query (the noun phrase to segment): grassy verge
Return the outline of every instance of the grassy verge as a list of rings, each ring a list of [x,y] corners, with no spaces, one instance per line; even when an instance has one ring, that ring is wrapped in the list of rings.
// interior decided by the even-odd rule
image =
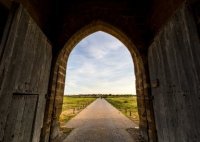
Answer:
[[[63,99],[63,103],[62,112],[59,119],[60,121],[61,128],[67,121],[68,121],[86,107],[92,102],[96,99],[96,97],[90,96],[84,97],[86,96],[64,96]]]
[[[137,104],[137,100],[136,96],[109,96],[104,98],[116,108],[121,111],[121,112],[132,120],[137,124],[139,124],[139,118]]]

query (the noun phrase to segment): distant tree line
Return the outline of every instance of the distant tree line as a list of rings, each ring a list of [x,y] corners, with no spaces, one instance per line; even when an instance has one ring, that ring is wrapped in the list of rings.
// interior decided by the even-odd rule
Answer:
[[[102,97],[102,98],[113,97],[122,97],[120,96],[127,97],[131,97],[136,95],[130,94],[79,94],[77,95],[67,95],[65,96],[72,97],[90,97],[95,98],[93,97],[97,98]]]

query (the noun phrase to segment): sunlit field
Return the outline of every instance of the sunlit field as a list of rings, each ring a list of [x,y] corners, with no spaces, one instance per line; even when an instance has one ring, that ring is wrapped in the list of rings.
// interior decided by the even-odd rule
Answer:
[[[68,121],[86,107],[92,102],[96,99],[96,96],[64,96],[63,99],[63,103],[62,112],[60,116],[60,121],[61,127]]]
[[[77,115],[79,112],[85,108],[91,103],[99,97],[100,96],[92,95],[86,95],[84,96],[80,95],[74,96],[64,96],[63,101],[63,105],[62,112],[60,116],[60,121],[61,127],[73,117]],[[104,98],[116,108],[122,112],[125,115],[136,123],[139,124],[139,120],[137,104],[137,100],[136,96],[126,95],[103,95],[105,96],[101,96]]]
[[[116,96],[118,95],[114,96],[110,95],[110,96],[105,97],[105,99],[124,114],[136,123],[139,124],[139,118],[137,104],[137,100],[136,96]]]

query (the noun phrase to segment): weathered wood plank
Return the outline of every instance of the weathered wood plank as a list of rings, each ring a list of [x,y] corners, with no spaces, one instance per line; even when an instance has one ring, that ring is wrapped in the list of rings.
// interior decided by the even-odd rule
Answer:
[[[22,97],[21,99],[20,99],[16,97],[13,97],[12,104],[9,111],[10,111],[9,114],[5,130],[5,133],[3,141],[8,141],[12,142],[16,135],[15,130],[17,126],[21,124],[21,123],[18,122],[21,120],[23,113],[24,107],[23,107],[25,103]]]
[[[152,87],[152,94],[154,98],[153,102],[156,122],[156,126],[158,135],[158,141],[182,142],[195,141],[200,141],[200,125],[199,121],[200,111],[199,86],[200,56],[200,43],[195,23],[192,15],[185,6],[179,9],[176,13],[165,26],[155,39],[155,40],[149,49],[148,55],[150,72],[151,83],[152,85],[155,79],[159,81],[159,87]]]
[[[18,142],[39,141],[41,128],[43,123],[44,107],[46,102],[45,95],[47,91],[50,70],[52,53],[51,52],[51,46],[48,42],[47,39],[40,29],[35,23],[30,16],[21,5],[16,12],[11,27],[7,41],[5,45],[5,51],[3,52],[2,61],[0,67],[2,82],[0,93],[0,97],[1,101],[0,106],[0,141],[9,142],[15,141]],[[16,103],[18,101],[13,101],[13,93],[26,94],[26,97],[24,97],[24,102],[20,100]],[[27,99],[32,98],[32,94],[38,94],[37,105],[35,103],[36,99]],[[35,107],[37,111],[33,111]],[[11,134],[15,135],[13,138]],[[18,116],[15,119],[14,116]],[[11,130],[12,126],[14,128]],[[16,111],[13,113],[11,112]]]
[[[21,131],[23,132],[23,136],[22,134],[23,139],[20,141],[25,142],[32,141],[32,138],[34,130],[33,127],[34,129],[35,118],[37,110],[38,100],[38,95],[33,95],[28,94],[28,95],[24,97],[26,97],[26,101],[24,113],[23,117],[24,123],[22,126],[23,126]]]
[[[10,107],[8,119],[6,126],[6,129],[3,142],[11,141],[9,142],[27,142],[31,141],[32,137],[33,126],[34,122],[34,118],[38,101],[38,95],[20,94],[14,94],[12,98],[11,109]]]

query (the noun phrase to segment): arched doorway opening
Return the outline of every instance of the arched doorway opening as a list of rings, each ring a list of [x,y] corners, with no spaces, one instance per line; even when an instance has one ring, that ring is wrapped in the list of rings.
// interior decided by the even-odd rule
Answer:
[[[136,95],[135,84],[135,76],[133,62],[132,58],[126,46],[117,39],[109,34],[101,31],[96,32],[91,34],[80,41],[73,49],[69,56],[66,71],[65,86],[65,90],[64,94],[67,95],[90,94],[129,94]]]
[[[69,56],[66,71],[65,86],[63,104],[62,112],[60,116],[60,123],[61,127],[66,128],[65,126],[69,119],[77,114],[87,106],[93,100],[98,101],[97,97],[98,98],[106,98],[99,104],[103,104],[103,101],[106,100],[112,104],[123,113],[128,117],[138,124],[139,121],[136,97],[135,82],[135,76],[133,62],[132,58],[126,46],[117,39],[109,34],[101,31],[98,31],[86,37],[79,42],[72,51]],[[92,120],[96,117],[91,117]],[[109,116],[112,118],[112,115]],[[101,113],[101,111],[98,112]]]
[[[50,130],[50,139],[54,139],[60,135],[59,126],[59,117],[62,111],[63,96],[64,92],[65,80],[66,67],[68,58],[72,50],[82,39],[91,34],[98,31],[102,31],[107,33],[115,37],[123,43],[128,49],[132,57],[134,63],[134,67],[136,80],[136,85],[137,99],[139,118],[140,120],[139,127],[142,134],[146,140],[152,139],[157,136],[155,136],[155,128],[153,112],[150,102],[149,97],[149,86],[147,82],[148,80],[148,72],[145,66],[144,60],[133,43],[123,32],[111,25],[101,21],[95,21],[84,27],[76,33],[67,41],[65,45],[60,52],[56,60],[52,69],[52,74],[50,86],[50,91],[51,95],[50,96],[49,101],[47,101],[44,123],[44,128],[43,133],[47,133],[45,132]]]

